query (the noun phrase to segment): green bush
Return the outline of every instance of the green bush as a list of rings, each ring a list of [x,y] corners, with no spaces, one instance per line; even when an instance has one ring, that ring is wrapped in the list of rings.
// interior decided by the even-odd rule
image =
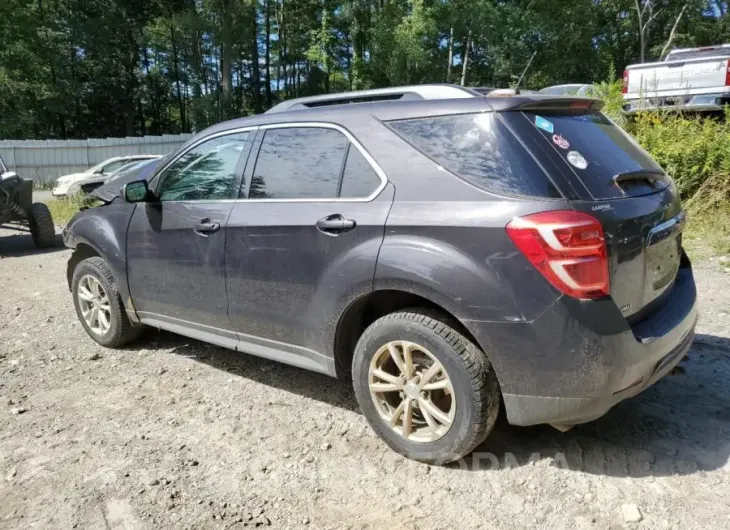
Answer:
[[[718,252],[729,253],[730,247],[730,111],[723,117],[704,117],[697,115],[683,115],[679,113],[643,113],[627,124],[627,128],[639,142],[674,179],[682,196],[685,208],[689,213],[690,220],[688,234],[689,239],[702,243],[710,243]]]
[[[684,199],[691,199],[705,186],[718,179],[730,182],[730,122],[726,120],[698,117],[686,117],[679,114],[647,114],[639,114],[635,121],[629,125],[629,130],[667,172],[672,175]]]
[[[99,201],[80,194],[69,197],[56,198],[46,201],[52,216],[55,224],[61,226],[65,226],[72,217],[83,207],[92,207],[101,203]]]

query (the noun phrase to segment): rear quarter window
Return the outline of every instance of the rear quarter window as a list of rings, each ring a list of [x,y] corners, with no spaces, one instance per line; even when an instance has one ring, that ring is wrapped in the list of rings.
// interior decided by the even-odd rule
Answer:
[[[560,198],[560,194],[545,173],[533,158],[495,113],[480,113],[390,121],[389,126],[404,139],[436,163],[464,180],[481,189],[498,195],[546,198]]]
[[[341,189],[339,197],[344,198],[364,198],[369,196],[374,193],[381,183],[380,179],[371,166],[357,148],[350,144],[348,151],[341,183]]]

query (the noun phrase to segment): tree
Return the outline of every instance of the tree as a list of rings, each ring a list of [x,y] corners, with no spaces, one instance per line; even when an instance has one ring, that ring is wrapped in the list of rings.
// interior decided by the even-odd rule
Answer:
[[[0,138],[77,138],[198,131],[223,119],[260,112],[286,98],[346,90],[430,82],[459,82],[471,86],[512,87],[525,69],[521,88],[537,88],[556,83],[601,81],[612,64],[620,71],[629,63],[661,58],[674,46],[700,46],[730,42],[730,19],[727,0],[573,0],[569,2],[530,0],[5,0],[0,3]]]

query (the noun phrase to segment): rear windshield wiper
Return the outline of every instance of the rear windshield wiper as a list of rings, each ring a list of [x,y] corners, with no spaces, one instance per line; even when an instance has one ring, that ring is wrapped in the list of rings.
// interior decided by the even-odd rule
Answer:
[[[657,181],[664,181],[667,175],[662,169],[640,169],[619,173],[612,178],[614,185],[623,182],[640,180]]]

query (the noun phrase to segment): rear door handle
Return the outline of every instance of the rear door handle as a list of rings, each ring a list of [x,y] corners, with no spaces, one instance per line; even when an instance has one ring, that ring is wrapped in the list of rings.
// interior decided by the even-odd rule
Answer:
[[[206,235],[217,232],[220,228],[220,223],[214,222],[210,219],[207,218],[202,220],[194,226],[194,231],[201,235]]]
[[[316,226],[318,230],[330,235],[335,235],[349,231],[356,227],[356,223],[354,220],[346,219],[341,214],[333,214],[317,221]]]

